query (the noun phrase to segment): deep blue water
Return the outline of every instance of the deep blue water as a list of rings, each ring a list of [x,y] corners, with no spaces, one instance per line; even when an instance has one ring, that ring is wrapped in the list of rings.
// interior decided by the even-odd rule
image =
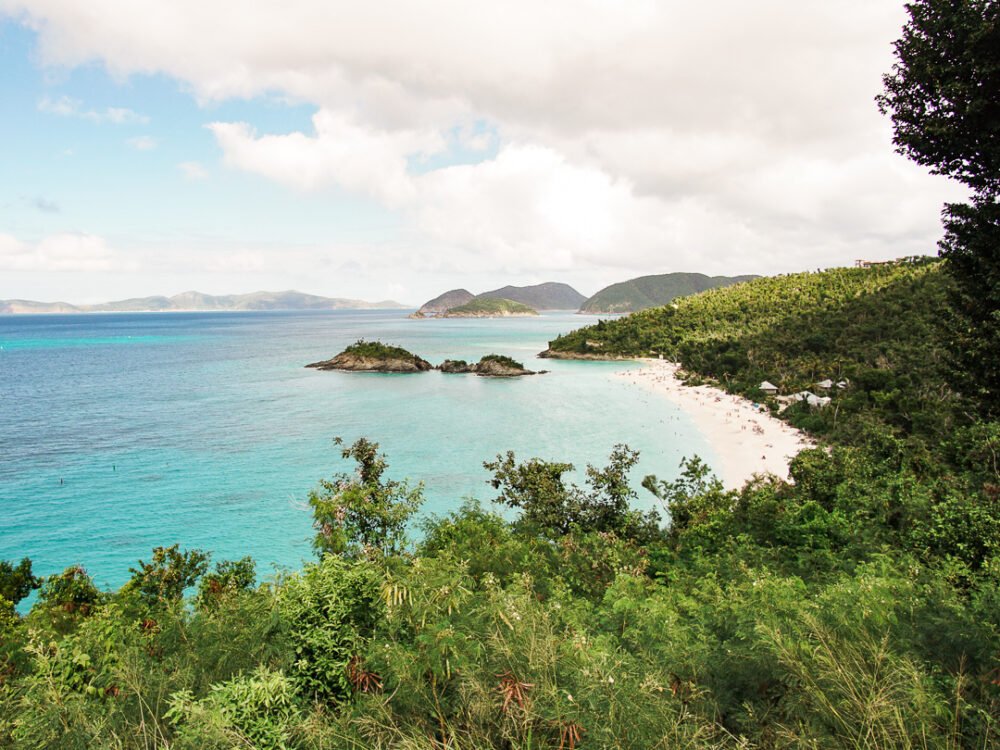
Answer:
[[[519,456],[602,464],[615,443],[626,442],[643,454],[634,475],[636,487],[644,474],[674,477],[682,457],[697,454],[711,461],[711,450],[689,421],[669,402],[612,375],[635,364],[535,360],[548,339],[588,321],[567,313],[503,320],[410,320],[398,311],[301,312],[0,316],[0,560],[31,556],[37,573],[48,574],[82,563],[102,586],[120,586],[137,559],[146,559],[153,546],[175,543],[210,550],[216,560],[253,555],[265,576],[273,565],[296,567],[311,556],[307,494],[320,478],[354,468],[340,459],[331,439],[366,436],[380,443],[389,460],[391,476],[425,483],[424,513],[442,513],[458,507],[465,497],[492,498],[482,462],[509,448]],[[304,369],[303,364],[327,358],[361,337],[402,345],[435,363],[449,357],[472,360],[491,352],[509,355],[549,374],[509,381],[443,374],[393,375],[322,372]],[[639,504],[654,506],[648,495]]]

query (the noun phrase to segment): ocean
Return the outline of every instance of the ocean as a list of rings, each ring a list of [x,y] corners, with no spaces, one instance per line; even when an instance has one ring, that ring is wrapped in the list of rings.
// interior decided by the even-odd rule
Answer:
[[[348,442],[363,436],[380,443],[389,463],[389,477],[424,483],[423,515],[448,513],[470,497],[489,503],[495,495],[482,463],[510,449],[519,457],[573,462],[580,482],[587,462],[603,466],[614,444],[626,443],[642,453],[633,475],[640,508],[656,507],[656,500],[638,486],[644,474],[676,477],[681,458],[699,455],[711,463],[714,455],[705,440],[676,406],[614,374],[639,366],[634,363],[571,362],[535,359],[550,338],[591,321],[569,313],[547,313],[536,318],[410,320],[400,311],[178,313],[0,316],[0,559],[32,558],[36,574],[51,574],[80,563],[102,587],[118,587],[129,577],[129,568],[161,544],[209,550],[215,561],[253,555],[263,577],[280,568],[297,568],[312,556],[308,494],[321,478],[352,470],[331,440],[338,435]],[[332,356],[360,338],[400,345],[436,364],[447,357],[474,360],[489,352],[508,355],[548,374],[507,380],[429,373],[402,375],[318,372],[303,365]]]

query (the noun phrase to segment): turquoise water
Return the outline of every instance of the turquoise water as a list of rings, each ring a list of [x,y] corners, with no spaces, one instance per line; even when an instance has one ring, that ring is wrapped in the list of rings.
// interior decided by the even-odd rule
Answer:
[[[578,316],[560,313],[506,320],[409,320],[397,311],[339,311],[299,313],[203,313],[0,316],[0,560],[30,556],[41,575],[82,563],[102,586],[120,586],[132,566],[155,546],[175,543],[210,550],[216,560],[253,555],[265,576],[272,565],[294,567],[310,557],[310,518],[305,499],[320,478],[350,469],[330,442],[335,435],[350,441],[363,435],[379,442],[389,458],[391,476],[425,483],[424,513],[442,513],[458,507],[465,497],[492,498],[483,461],[511,448],[518,456],[603,464],[613,445],[623,441],[642,452],[634,483],[647,473],[673,477],[682,457],[698,454],[710,461],[713,453],[694,427],[670,402],[613,375],[636,364],[535,360],[549,339],[582,324]],[[545,376],[506,380],[440,374],[396,375],[317,372],[302,365],[331,356],[361,337],[399,344],[436,363],[448,357],[471,360],[492,352],[513,356],[534,369],[551,369]],[[640,489],[640,504],[653,508],[652,499]]]

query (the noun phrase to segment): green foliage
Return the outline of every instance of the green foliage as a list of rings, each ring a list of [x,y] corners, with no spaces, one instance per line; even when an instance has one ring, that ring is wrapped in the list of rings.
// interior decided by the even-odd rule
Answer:
[[[955,383],[973,402],[985,418],[1000,418],[1000,299],[1000,204],[995,200],[979,199],[970,205],[950,204],[945,209],[945,235],[940,244],[943,257],[947,259],[948,269],[957,282],[952,295],[953,314],[948,319],[949,344],[957,362],[951,373]]]
[[[32,564],[30,559],[25,556],[16,566],[9,562],[0,559],[0,599],[12,606],[16,605],[32,591],[40,586],[42,581],[32,574]]]
[[[200,550],[180,551],[178,543],[168,547],[155,547],[149,563],[139,560],[137,568],[130,568],[132,577],[128,585],[150,606],[156,606],[177,601],[181,598],[185,590],[193,586],[208,569],[209,554]]]
[[[510,314],[537,315],[537,311],[527,305],[508,299],[488,297],[474,299],[467,303],[451,308],[444,313],[445,317],[452,316],[499,315]]]
[[[590,491],[564,483],[562,475],[574,468],[572,464],[546,461],[536,458],[518,464],[513,452],[509,451],[492,462],[484,462],[484,467],[494,475],[489,484],[501,492],[495,501],[522,510],[520,522],[527,527],[556,538],[574,530],[583,531],[612,532],[623,536],[646,540],[653,538],[658,534],[658,516],[653,512],[644,514],[630,509],[630,503],[636,497],[628,482],[628,473],[638,460],[638,453],[623,445],[616,445],[612,451],[607,468],[598,469],[588,464],[586,482]]]
[[[887,428],[894,435],[935,445],[967,419],[953,388],[941,328],[954,284],[937,261],[910,259],[886,265],[764,278],[678,300],[675,307],[656,308],[574,332],[549,343],[553,351],[580,352],[596,356],[639,356],[659,353],[680,363],[693,381],[713,381],[732,392],[757,400],[764,398],[757,387],[765,379],[775,383],[783,395],[815,389],[820,380],[848,381],[849,387],[830,390],[833,403],[823,410],[798,403],[781,412],[792,424],[843,443],[860,443],[873,425]]]
[[[523,363],[519,362],[508,356],[495,354],[488,354],[481,357],[479,364],[482,364],[488,362],[493,362],[505,367],[522,370],[524,369]]]
[[[422,522],[423,537],[418,546],[417,557],[435,557],[444,556],[463,561],[470,576],[478,582],[488,576],[505,584],[509,583],[524,570],[532,569],[537,578],[546,579],[555,558],[550,545],[539,542],[530,535],[517,534],[512,526],[498,513],[485,511],[478,501],[468,500],[457,510],[442,518],[427,518]]]
[[[891,73],[884,76],[884,93],[877,98],[880,111],[891,114],[897,151],[938,174],[954,177],[983,195],[995,195],[1000,189],[1000,117],[997,110],[996,92],[1000,89],[1000,8],[991,0],[917,0],[906,5],[909,18],[895,47],[896,62]]]
[[[412,488],[405,482],[382,479],[388,464],[384,456],[378,453],[378,444],[361,438],[340,453],[344,459],[353,458],[357,464],[356,475],[338,474],[331,480],[321,480],[319,488],[310,493],[309,503],[313,510],[314,526],[318,532],[314,540],[314,546],[321,556],[326,553],[356,557],[377,555],[388,556],[401,554],[406,546],[406,524],[422,503],[422,484]],[[336,437],[335,444],[342,445],[342,440]]]
[[[875,293],[899,281],[918,278],[929,272],[933,265],[930,259],[917,259],[869,268],[841,268],[762,278],[677,299],[670,305],[646,310],[621,318],[582,328],[549,342],[551,351],[603,355],[643,356],[662,353],[666,357],[679,362],[685,346],[742,340],[752,336],[776,333],[804,312],[835,311],[849,303]],[[798,336],[825,333],[814,329],[797,331]],[[830,329],[826,336],[837,338],[838,332]],[[799,352],[797,348],[788,350],[791,355]]]
[[[299,717],[298,697],[293,684],[284,674],[260,667],[251,674],[213,685],[208,695],[198,701],[190,691],[179,691],[171,697],[171,707],[165,715],[178,729],[175,747],[192,749],[246,747],[286,750],[290,745],[293,729]]]
[[[645,276],[614,284],[599,291],[585,302],[579,310],[583,313],[626,313],[635,312],[652,307],[665,305],[677,298],[755,278],[751,276],[727,277],[723,276],[709,277],[699,273],[671,273]]]
[[[352,658],[365,646],[382,614],[379,595],[382,574],[378,569],[364,562],[349,562],[328,554],[319,563],[307,565],[303,571],[286,579],[278,591],[278,607],[286,634],[291,661],[288,674],[300,695],[317,702],[346,700],[353,692],[348,670]]]
[[[224,561],[216,563],[214,571],[203,575],[199,583],[198,600],[202,606],[217,606],[225,599],[237,593],[250,590],[256,582],[256,565],[252,558],[248,556],[236,561]]]
[[[974,191],[971,204],[947,204],[944,211],[945,236],[940,243],[941,253],[948,261],[947,268],[956,281],[948,343],[959,365],[951,372],[958,386],[986,417],[995,418],[1000,387],[1000,211],[1000,114],[996,93],[1000,88],[1000,8],[989,0],[920,0],[907,4],[909,19],[895,47],[897,61],[892,72],[884,77],[885,92],[877,98],[881,112],[891,114],[897,151],[937,173],[955,178]]]
[[[415,355],[403,348],[396,346],[384,344],[380,341],[368,341],[360,339],[356,342],[348,346],[343,353],[361,357],[377,359],[400,359],[411,360],[415,358]]]
[[[48,626],[57,632],[63,633],[71,631],[80,620],[89,616],[102,601],[102,595],[85,569],[79,566],[71,566],[60,574],[47,577],[41,587],[39,595],[39,602],[33,610],[33,614],[44,613]]]

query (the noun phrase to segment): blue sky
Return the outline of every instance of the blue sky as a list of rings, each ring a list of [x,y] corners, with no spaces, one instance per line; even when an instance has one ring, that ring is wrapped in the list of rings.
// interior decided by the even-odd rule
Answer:
[[[0,226],[29,243],[60,232],[95,232],[119,248],[186,246],[210,252],[213,248],[264,245],[306,245],[390,241],[398,237],[398,220],[372,200],[333,188],[306,193],[291,191],[264,178],[226,168],[214,138],[205,125],[213,121],[249,121],[270,134],[308,130],[315,106],[290,103],[266,96],[200,105],[181,83],[161,75],[132,75],[123,79],[112,78],[99,63],[72,68],[42,68],[36,59],[36,33],[9,21],[0,25],[0,96],[4,102],[4,116],[0,120],[0,138],[5,146],[0,182]],[[119,123],[108,116],[111,110],[128,110]],[[20,290],[4,282],[1,294],[14,295]],[[56,114],[60,108],[76,110],[73,114]]]
[[[769,273],[851,263],[854,259],[934,252],[939,205],[956,191],[893,153],[888,125],[871,103],[904,16],[900,2],[848,0],[849,8],[795,7],[769,0],[752,9],[734,0],[706,9],[683,3],[636,3],[626,11],[600,0],[554,0],[542,11],[525,0],[503,6],[431,0],[419,7],[383,0],[361,6],[336,0],[298,0],[260,8],[223,1],[0,0],[0,297],[84,302],[195,289],[215,294],[289,288],[334,296],[419,302],[450,287],[481,289],[559,279],[586,293],[636,275],[668,272]]]

